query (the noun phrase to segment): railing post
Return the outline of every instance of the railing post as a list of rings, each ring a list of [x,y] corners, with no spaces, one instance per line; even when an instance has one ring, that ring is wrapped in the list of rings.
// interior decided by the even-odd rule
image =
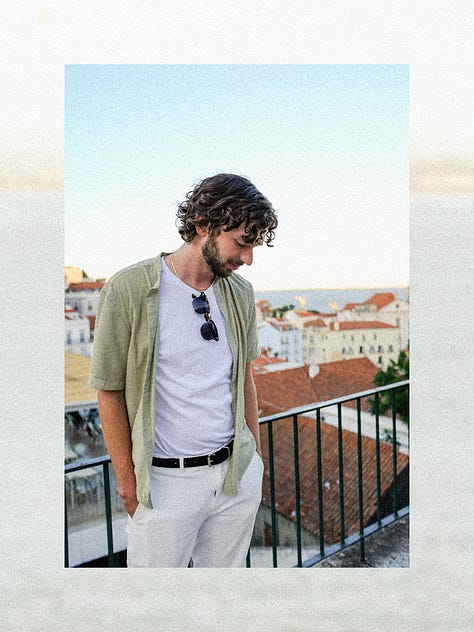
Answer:
[[[297,551],[298,567],[302,567],[302,553],[301,530],[300,494],[299,460],[298,424],[298,420],[297,415],[293,415],[293,422],[294,446],[295,485],[295,505],[296,517]]]
[[[342,421],[342,404],[338,403],[338,443],[339,489],[340,520],[340,540],[342,546],[345,542],[345,525],[344,502],[344,478],[343,455],[343,444]]]
[[[360,557],[361,561],[365,561],[364,521],[363,489],[363,473],[362,450],[362,438],[361,415],[361,402],[360,398],[357,398],[357,434],[358,456],[358,485],[359,507],[359,522],[360,544]]]
[[[268,435],[269,457],[269,471],[271,502],[271,520],[272,542],[272,549],[273,567],[277,568],[277,540],[278,536],[277,527],[277,519],[275,503],[276,503],[274,473],[274,459],[273,436],[273,424],[270,420],[268,424]]]
[[[316,412],[316,438],[317,460],[318,497],[318,508],[319,530],[319,544],[321,557],[324,557],[325,553],[324,542],[324,527],[323,504],[322,461],[321,430],[321,412],[319,407]]]
[[[376,512],[377,510],[377,523],[380,528],[382,523],[381,514],[381,505],[382,501],[381,490],[381,469],[380,446],[380,430],[379,407],[379,393],[375,393],[375,397],[374,408],[376,424],[376,481],[377,503]]]
[[[111,504],[109,470],[108,463],[103,463],[104,488],[106,515],[107,544],[108,552],[108,567],[115,567],[115,560],[113,542],[112,515]]]
[[[390,391],[391,396],[392,418],[392,439],[393,443],[392,447],[393,467],[393,511],[395,518],[398,518],[398,484],[397,461],[397,442],[396,419],[396,397],[395,388]]]
[[[64,502],[65,527],[65,568],[69,568],[69,549],[68,530],[68,526],[67,503],[67,489],[65,485]]]

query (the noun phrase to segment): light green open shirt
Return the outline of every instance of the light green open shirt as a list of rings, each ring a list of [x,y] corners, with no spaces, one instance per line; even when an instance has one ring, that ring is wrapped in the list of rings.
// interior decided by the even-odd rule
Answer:
[[[152,508],[150,496],[150,475],[154,443],[154,389],[156,361],[159,338],[158,322],[159,288],[161,261],[160,256],[129,266],[111,277],[100,293],[94,340],[94,349],[88,384],[100,390],[124,390],[132,443],[132,457],[137,483],[137,496],[139,501]],[[235,435],[233,452],[223,487],[224,494],[237,495],[238,484],[256,449],[255,440],[245,421],[244,412],[244,385],[246,364],[258,356],[255,301],[251,284],[233,272],[229,277],[217,279],[214,284],[215,296],[225,319],[227,335],[233,357],[232,380],[232,408]]]

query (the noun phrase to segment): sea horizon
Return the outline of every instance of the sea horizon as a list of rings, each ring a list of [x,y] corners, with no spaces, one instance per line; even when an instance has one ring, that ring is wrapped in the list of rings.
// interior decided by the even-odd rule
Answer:
[[[409,296],[409,286],[374,286],[372,287],[350,288],[330,288],[308,289],[301,288],[281,290],[255,290],[255,296],[256,300],[268,300],[272,308],[278,308],[293,304],[297,308],[304,308],[310,310],[316,310],[323,313],[330,313],[334,310],[330,304],[336,304],[338,309],[342,309],[347,303],[363,303],[375,293],[382,293],[391,292],[400,300],[408,300]]]

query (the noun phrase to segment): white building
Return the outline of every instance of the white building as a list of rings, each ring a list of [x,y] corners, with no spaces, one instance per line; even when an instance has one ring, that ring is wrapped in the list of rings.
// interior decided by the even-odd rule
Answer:
[[[269,301],[265,299],[260,300],[256,301],[256,315],[257,323],[260,323],[272,317],[272,310],[271,305]]]
[[[279,357],[293,363],[300,363],[302,358],[302,332],[293,324],[283,320],[271,318],[259,323],[257,331],[259,348],[266,348],[268,356]]]
[[[409,304],[408,302],[398,298],[391,292],[384,293],[376,293],[363,303],[350,303],[337,313],[337,319],[340,321],[380,321],[395,326],[399,328],[400,344],[400,349],[407,350],[409,343]]]
[[[79,314],[85,316],[95,316],[97,313],[98,303],[100,292],[105,283],[97,281],[84,281],[80,283],[71,283],[65,291],[65,303],[78,311]]]
[[[91,357],[93,344],[91,340],[90,322],[88,318],[79,314],[77,310],[74,309],[70,306],[66,306],[65,311],[65,347],[66,351],[84,356]]]
[[[303,348],[303,362],[307,364],[317,364],[367,356],[376,366],[386,370],[390,360],[397,361],[400,350],[400,340],[399,327],[378,321],[339,321],[326,324],[321,317],[304,323],[302,336]]]

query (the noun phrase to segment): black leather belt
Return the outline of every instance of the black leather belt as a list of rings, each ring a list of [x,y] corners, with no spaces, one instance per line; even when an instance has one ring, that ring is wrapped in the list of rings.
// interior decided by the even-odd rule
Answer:
[[[152,466],[173,468],[186,467],[194,467],[207,465],[209,466],[218,464],[230,458],[233,450],[233,439],[228,444],[214,453],[201,456],[178,458],[171,458],[153,457],[152,462]]]

